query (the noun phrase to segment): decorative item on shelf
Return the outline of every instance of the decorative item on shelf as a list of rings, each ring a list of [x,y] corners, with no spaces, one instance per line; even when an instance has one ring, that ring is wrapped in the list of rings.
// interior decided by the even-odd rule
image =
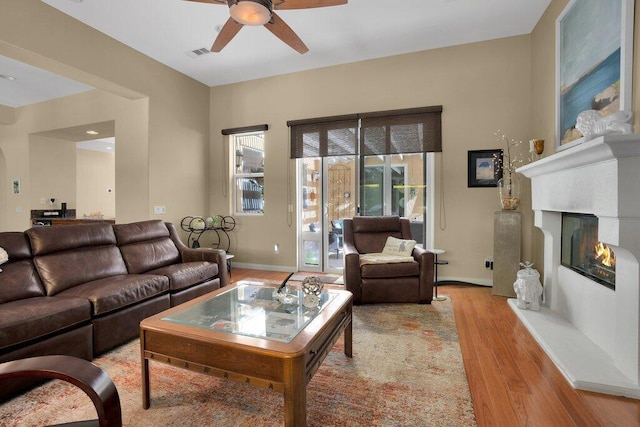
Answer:
[[[500,201],[503,210],[514,210],[518,208],[520,201],[520,187],[519,178],[516,171],[517,167],[530,163],[533,159],[533,153],[524,154],[519,148],[524,142],[508,138],[499,130],[495,133],[499,140],[505,144],[506,148],[503,152],[501,157],[496,159],[496,162],[503,172],[502,178],[498,180],[497,186],[499,191]]]
[[[540,302],[543,289],[539,279],[540,275],[538,271],[532,268],[534,264],[528,261],[520,264],[523,268],[517,272],[517,280],[515,281],[513,286],[517,296],[517,300],[516,304],[519,309],[530,309],[536,311],[540,311]]]
[[[545,140],[541,139],[533,139],[531,140],[530,141],[530,153],[534,153],[539,157],[544,151],[544,146]]]
[[[8,262],[9,258],[8,259],[8,254],[4,248],[0,247],[0,265],[5,263]],[[0,269],[0,272],[2,272],[2,269]]]
[[[195,230],[204,230],[206,226],[205,221],[203,218],[199,217],[194,217],[190,223],[190,227]]]
[[[602,116],[598,111],[592,110],[588,110],[580,113],[577,118],[576,123],[576,128],[582,133],[585,141],[607,134],[630,134],[635,131],[631,122],[633,114],[631,111],[620,111],[612,113],[606,116]]]
[[[304,278],[302,284],[302,289],[304,294],[303,299],[303,305],[308,308],[313,308],[318,306],[320,302],[320,296],[323,288],[323,284],[320,278],[316,276],[309,276]]]

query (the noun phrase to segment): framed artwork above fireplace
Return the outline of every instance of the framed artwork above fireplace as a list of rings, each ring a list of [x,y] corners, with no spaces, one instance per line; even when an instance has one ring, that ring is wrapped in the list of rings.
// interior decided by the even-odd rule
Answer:
[[[582,134],[575,128],[577,115],[586,110],[594,110],[604,116],[617,111],[632,109],[632,83],[634,0],[571,0],[556,20],[556,150],[562,150],[582,142]]]

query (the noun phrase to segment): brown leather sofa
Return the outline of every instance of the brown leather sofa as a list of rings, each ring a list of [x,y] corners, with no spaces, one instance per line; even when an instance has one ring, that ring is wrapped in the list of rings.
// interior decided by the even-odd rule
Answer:
[[[144,318],[228,284],[225,251],[205,248],[191,249],[182,244],[173,225],[159,221],[146,221],[129,224],[113,225],[104,222],[60,227],[40,227],[21,232],[0,232],[0,246],[9,254],[9,261],[1,266],[0,279],[0,362],[41,355],[62,354],[90,360],[94,357],[139,336],[139,323]],[[3,386],[0,399],[8,388]]]
[[[364,304],[389,302],[400,303],[431,303],[433,296],[434,266],[434,254],[420,247],[415,247],[412,252],[413,262],[360,265],[360,254],[382,252],[388,237],[411,240],[410,223],[408,219],[395,216],[382,216],[380,217],[357,217],[343,220],[344,279],[346,289],[352,292],[354,304]]]

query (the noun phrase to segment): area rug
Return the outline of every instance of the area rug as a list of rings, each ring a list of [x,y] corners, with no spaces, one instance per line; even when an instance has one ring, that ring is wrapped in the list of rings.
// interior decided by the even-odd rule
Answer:
[[[471,398],[462,360],[451,304],[449,300],[430,305],[404,304],[386,304],[354,307],[353,359],[344,356],[342,338],[338,341],[307,387],[307,408],[308,426],[475,426],[475,420]],[[280,393],[188,371],[150,361],[151,407],[147,411],[141,408],[141,383],[139,342],[132,341],[93,361],[108,373],[116,384],[121,401],[124,426],[283,426],[283,398]],[[36,426],[94,418],[96,412],[85,394],[64,382],[52,381],[0,406],[0,426]]]

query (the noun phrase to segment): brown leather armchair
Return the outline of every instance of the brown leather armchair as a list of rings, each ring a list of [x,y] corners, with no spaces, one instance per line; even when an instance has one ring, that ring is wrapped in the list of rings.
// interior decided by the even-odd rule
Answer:
[[[411,239],[410,223],[408,219],[395,216],[381,216],[379,217],[355,217],[351,219],[345,219],[343,224],[344,278],[346,289],[352,292],[354,304],[361,304],[391,302],[400,302],[431,303],[433,295],[434,267],[434,254],[422,248],[416,247],[412,251],[413,262],[381,264],[368,264],[360,265],[360,255],[367,253],[381,253],[388,237],[392,236],[401,239]]]
[[[113,426],[118,427],[122,426],[122,412],[118,393],[115,385],[110,377],[100,368],[86,360],[66,355],[49,355],[11,361],[0,364],[0,383],[13,380],[26,378],[55,379],[66,381],[81,389],[91,400],[97,412],[98,420],[72,423],[64,425],[86,426],[93,425],[104,427]]]

